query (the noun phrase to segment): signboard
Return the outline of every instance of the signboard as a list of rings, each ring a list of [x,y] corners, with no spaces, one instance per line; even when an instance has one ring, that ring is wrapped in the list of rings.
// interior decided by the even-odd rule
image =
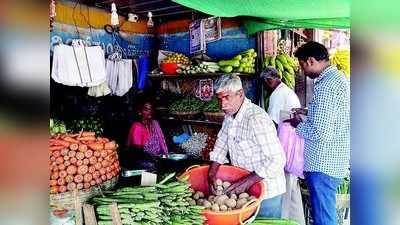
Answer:
[[[205,37],[203,27],[203,20],[197,20],[193,22],[192,22],[189,27],[190,49],[190,54],[205,52]]]
[[[206,44],[207,43],[215,41],[220,40],[222,35],[221,32],[221,18],[219,17],[209,17],[211,18],[204,19],[203,26],[205,37]]]

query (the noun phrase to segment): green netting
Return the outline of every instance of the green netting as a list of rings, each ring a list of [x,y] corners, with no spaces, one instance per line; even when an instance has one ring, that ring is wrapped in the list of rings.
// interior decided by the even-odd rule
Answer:
[[[242,16],[246,17],[245,24],[250,34],[263,30],[293,28],[350,28],[350,0],[172,0],[175,2],[185,6],[214,16],[227,17],[231,17]]]

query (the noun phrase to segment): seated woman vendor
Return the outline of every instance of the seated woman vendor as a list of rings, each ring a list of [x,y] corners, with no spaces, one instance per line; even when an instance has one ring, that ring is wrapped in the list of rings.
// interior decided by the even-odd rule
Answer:
[[[132,124],[128,138],[128,147],[132,148],[136,150],[143,150],[144,156],[154,156],[167,155],[168,151],[163,133],[158,122],[153,119],[153,106],[149,101],[145,101],[144,103],[139,106],[139,112],[140,120]]]

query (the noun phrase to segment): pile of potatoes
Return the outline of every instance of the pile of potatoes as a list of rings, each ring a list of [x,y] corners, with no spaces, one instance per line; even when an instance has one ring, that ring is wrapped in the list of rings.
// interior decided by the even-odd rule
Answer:
[[[193,197],[188,199],[190,204],[191,205],[198,205],[203,206],[207,209],[217,212],[229,211],[242,208],[245,204],[253,199],[258,199],[254,196],[250,196],[248,193],[244,192],[238,195],[234,194],[228,195],[224,194],[224,190],[228,188],[231,184],[230,182],[217,179],[214,185],[216,192],[216,196],[210,194],[207,198],[202,191],[197,191],[193,192]]]

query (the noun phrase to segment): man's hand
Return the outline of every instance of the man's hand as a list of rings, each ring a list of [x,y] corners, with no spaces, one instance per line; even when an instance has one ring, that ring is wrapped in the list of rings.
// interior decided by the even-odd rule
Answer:
[[[219,168],[221,164],[218,163],[213,161],[210,166],[209,169],[208,173],[208,177],[209,193],[213,195],[216,195],[216,192],[214,184],[215,184],[216,179],[216,175]]]
[[[308,109],[302,108],[293,108],[291,109],[292,111],[293,112],[296,114],[298,114],[307,115],[308,113]]]
[[[282,122],[289,122],[291,125],[292,126],[295,128],[299,125],[298,124],[302,122],[302,121],[301,117],[297,114],[294,114],[294,118],[285,120]]]
[[[264,178],[259,177],[255,172],[253,172],[247,176],[240,179],[234,183],[229,187],[225,190],[225,194],[229,194],[227,195],[234,194],[239,194],[247,191],[251,186],[259,181],[260,181]]]

